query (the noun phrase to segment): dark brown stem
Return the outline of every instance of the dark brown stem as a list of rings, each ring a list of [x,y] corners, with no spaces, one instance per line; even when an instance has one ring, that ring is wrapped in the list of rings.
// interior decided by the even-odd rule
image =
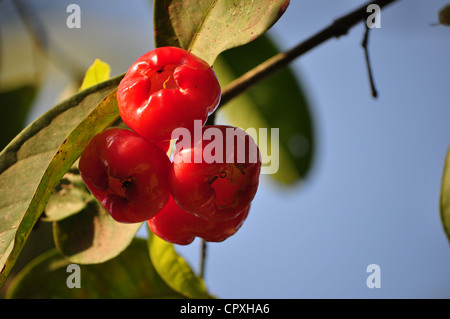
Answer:
[[[373,75],[373,73],[370,61],[368,49],[368,38],[370,30],[370,28],[366,27],[364,37],[362,42],[362,46],[364,50],[366,64],[369,77],[369,81],[371,90],[371,93],[374,98],[377,98],[378,94],[378,93],[375,86]]]
[[[205,270],[206,257],[207,245],[206,241],[202,239],[201,242],[201,249],[200,264],[200,268],[199,277],[203,279],[204,278]]]
[[[267,60],[227,85],[223,90],[222,98],[219,107],[225,104],[235,97],[242,93],[252,86],[270,75],[286,66],[295,59],[305,53],[328,40],[332,38],[339,37],[346,34],[354,26],[368,17],[367,8],[370,4],[375,4],[382,8],[398,0],[379,0],[369,2],[348,14],[336,20],[330,25],[288,51],[280,53]]]

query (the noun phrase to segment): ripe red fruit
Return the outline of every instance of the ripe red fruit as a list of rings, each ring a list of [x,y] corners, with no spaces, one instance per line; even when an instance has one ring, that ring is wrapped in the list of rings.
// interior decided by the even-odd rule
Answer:
[[[167,179],[171,163],[165,152],[155,145],[129,130],[116,128],[104,131],[93,138],[82,153],[79,164],[80,173],[87,186],[93,194],[116,221],[126,223],[142,222],[151,218],[161,210],[170,198]]]
[[[208,117],[217,107],[220,100],[221,90],[217,77],[208,63],[187,51],[176,47],[160,47],[149,52],[140,57],[129,69],[118,87],[117,95],[120,115],[126,125],[140,135],[152,141],[170,140],[172,131],[180,126],[192,130],[195,120],[201,120],[204,125]]]
[[[184,136],[177,142],[173,160],[172,168],[169,175],[169,185],[171,193],[175,201],[183,210],[208,220],[219,221],[231,220],[248,208],[256,193],[258,187],[261,164],[260,152],[251,136],[239,128],[217,125],[202,127],[202,138],[192,141],[189,136]]]
[[[233,235],[237,232],[244,222],[248,215],[249,207],[230,220],[224,221],[212,221],[201,218],[185,211],[178,206],[172,197],[164,208],[158,214],[148,221],[149,227],[154,234],[168,242],[181,245],[187,245],[193,242],[195,237],[199,237],[209,242],[221,242]]]

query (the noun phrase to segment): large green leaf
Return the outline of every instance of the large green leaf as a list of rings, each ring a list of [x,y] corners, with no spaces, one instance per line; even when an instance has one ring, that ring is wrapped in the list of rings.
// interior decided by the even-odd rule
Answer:
[[[2,149],[24,128],[26,121],[26,117],[34,101],[38,91],[36,85],[32,84],[25,84],[0,92],[0,110],[1,114],[0,119],[0,149]]]
[[[306,177],[311,167],[314,153],[314,135],[313,124],[306,95],[300,81],[295,77],[293,72],[288,68],[284,68],[252,87],[247,91],[229,102],[221,110],[233,125],[244,129],[255,128],[257,135],[256,140],[263,156],[263,161],[267,162],[272,156],[272,162],[266,165],[268,173],[282,184],[290,185]],[[233,80],[267,59],[279,52],[268,36],[262,36],[251,43],[222,53],[216,61],[214,68],[222,88]],[[279,140],[274,137],[275,144],[271,143],[271,129],[279,129]],[[276,163],[277,151],[279,155],[279,163]],[[263,134],[267,128],[267,139]],[[277,173],[271,173],[278,167]]]
[[[446,158],[444,168],[441,191],[440,200],[440,214],[444,229],[444,230],[450,242],[450,147],[449,147]]]
[[[258,0],[246,1],[224,0],[155,0],[154,13],[155,41],[157,46],[175,45],[185,49],[202,58],[212,65],[219,54],[228,49],[248,43],[264,33],[280,18],[289,4],[289,0]]]
[[[183,296],[174,291],[163,281],[155,270],[149,258],[145,239],[135,239],[129,247],[118,256],[102,264],[90,265],[81,265],[79,269],[80,281],[80,288],[69,288],[66,281],[73,282],[69,276],[76,274],[72,271],[68,271],[68,266],[71,262],[59,255],[57,250],[52,250],[40,256],[27,266],[14,280],[7,294],[7,298],[38,298],[42,299],[57,298],[71,299],[80,298],[122,299],[165,298],[183,298]]]
[[[188,264],[176,251],[173,244],[167,242],[155,235],[149,230],[148,241],[148,247],[151,260],[156,270],[161,277],[172,289],[189,298],[202,299],[213,298],[208,293],[204,283],[202,279],[196,276]]]
[[[18,256],[33,226],[41,214],[53,190],[81,153],[85,146],[93,136],[103,130],[119,117],[117,107],[115,91],[123,75],[114,78],[82,91],[45,113],[21,132],[0,154],[0,284],[2,284]]]

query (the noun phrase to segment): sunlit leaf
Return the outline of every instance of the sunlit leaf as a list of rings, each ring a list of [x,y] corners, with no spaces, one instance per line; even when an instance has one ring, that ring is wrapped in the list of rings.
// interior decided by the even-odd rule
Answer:
[[[228,49],[248,43],[264,33],[280,18],[289,4],[289,0],[259,0],[245,1],[223,0],[155,0],[155,36],[156,46],[177,45],[200,57],[212,65],[219,54]],[[170,23],[166,20],[170,18]]]
[[[202,279],[195,275],[188,263],[176,252],[174,245],[163,240],[149,231],[148,240],[148,247],[150,255],[150,258],[156,270],[161,277],[172,289],[189,298],[204,299],[211,298],[207,291],[204,283]]]
[[[108,80],[110,76],[110,66],[106,63],[98,59],[96,59],[92,65],[89,68],[86,73],[81,85],[80,90],[80,91],[97,84],[104,81]]]
[[[450,242],[450,148],[449,149],[445,161],[442,183],[440,199],[440,214],[444,229],[444,230]]]

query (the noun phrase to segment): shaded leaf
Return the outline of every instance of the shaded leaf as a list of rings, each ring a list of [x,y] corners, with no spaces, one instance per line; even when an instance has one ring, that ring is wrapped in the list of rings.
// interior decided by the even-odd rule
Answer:
[[[123,75],[114,78],[82,91],[45,113],[23,130],[0,154],[0,284],[2,284],[18,256],[34,224],[41,214],[54,188],[78,157],[90,139],[109,125],[119,116],[115,96],[115,91]]]
[[[278,168],[275,174],[270,174],[274,179],[283,184],[290,185],[306,177],[311,167],[314,154],[314,137],[313,122],[305,92],[300,82],[289,68],[284,68],[252,87],[247,91],[226,104],[221,110],[231,122],[231,125],[237,126],[243,129],[254,128],[258,136],[254,137],[260,147],[263,158],[263,165],[268,173]],[[222,53],[216,61],[214,68],[222,87],[251,69],[279,52],[268,36],[262,36],[251,43]],[[275,145],[271,143],[271,128],[279,130],[279,140],[274,137]],[[267,138],[262,134],[267,127]],[[277,151],[279,155],[279,161],[277,166]],[[256,134],[249,132],[252,136]]]
[[[34,259],[38,256],[47,251],[56,247],[55,246],[52,231],[52,223],[45,223],[38,220],[30,233],[29,237],[24,246],[20,254],[11,271],[6,279],[4,283],[0,288],[0,299],[3,299],[11,283],[17,274],[25,267]]]
[[[196,276],[186,261],[176,252],[173,244],[167,242],[155,235],[149,230],[148,239],[148,247],[151,260],[156,270],[161,277],[172,289],[189,298],[202,299],[212,298],[207,292],[205,285],[202,279]]]
[[[0,92],[0,110],[1,114],[0,121],[0,149],[2,149],[22,130],[26,123],[26,118],[37,94],[38,90],[36,86],[31,84],[26,84],[10,90]]]
[[[171,23],[168,8],[168,1],[164,0],[153,0],[153,23],[154,31],[155,47],[170,46],[181,47],[180,43]]]
[[[71,288],[67,287],[67,281],[72,282],[68,277],[72,275],[72,272],[67,272],[67,266],[72,263],[65,259],[54,249],[38,257],[23,270],[14,280],[7,294],[7,298],[39,298],[43,299],[56,298],[73,299],[77,298],[128,299],[134,298],[138,299],[149,298],[184,298],[171,289],[160,277],[155,270],[149,258],[146,241],[142,239],[135,239],[130,246],[117,257],[101,264],[80,266],[80,288]]]
[[[106,63],[98,59],[96,59],[93,64],[89,67],[82,82],[80,89],[80,91],[104,81],[108,80],[110,76],[110,66]]]
[[[88,264],[101,263],[115,257],[129,245],[142,225],[142,223],[125,224],[116,222],[93,196],[83,210],[69,217],[53,223],[53,230],[56,247],[60,253],[72,262],[80,264]]]
[[[260,0],[246,1],[224,0],[154,0],[161,3],[155,4],[156,11],[155,36],[157,46],[173,45],[178,42],[180,47],[185,49],[200,57],[212,65],[219,54],[228,49],[242,45],[254,40],[268,30],[281,16],[289,5],[289,0]],[[166,21],[170,18],[170,23]]]
[[[448,239],[450,242],[450,149],[449,147],[445,161],[441,190],[440,199],[440,214],[444,229]]]
[[[86,208],[88,203],[93,197],[83,180],[77,171],[70,171],[65,174],[52,194],[49,199],[45,209],[45,214],[42,218],[43,220],[48,222],[61,220],[79,212]]]

